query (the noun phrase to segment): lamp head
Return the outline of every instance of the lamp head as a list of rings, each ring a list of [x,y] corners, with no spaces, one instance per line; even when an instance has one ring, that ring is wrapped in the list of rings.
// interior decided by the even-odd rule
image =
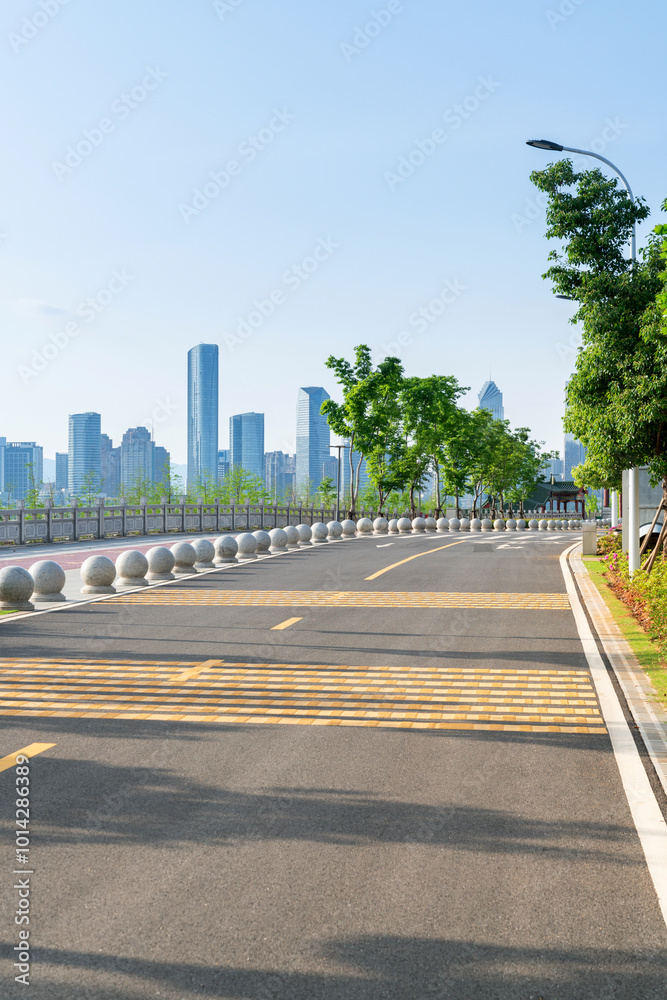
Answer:
[[[564,147],[560,144],[553,141],[542,139],[534,139],[526,142],[527,145],[537,148],[553,151],[563,151]]]

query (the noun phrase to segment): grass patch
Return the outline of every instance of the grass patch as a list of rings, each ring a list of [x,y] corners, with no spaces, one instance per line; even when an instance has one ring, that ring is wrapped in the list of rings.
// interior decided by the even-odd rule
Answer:
[[[584,556],[583,560],[589,574],[610,611],[623,636],[629,644],[640,665],[651,681],[663,705],[667,708],[667,665],[656,642],[648,636],[627,606],[613,593],[606,580],[606,569],[603,560],[595,556]]]
[[[0,615],[12,614],[17,613],[15,608],[14,610],[6,609],[8,610],[0,610]]]

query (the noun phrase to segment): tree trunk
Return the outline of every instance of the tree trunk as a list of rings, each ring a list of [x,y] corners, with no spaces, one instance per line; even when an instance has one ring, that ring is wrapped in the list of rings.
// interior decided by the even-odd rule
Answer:
[[[647,548],[651,539],[652,534],[660,515],[665,509],[665,498],[663,495],[663,498],[658,506],[649,531],[645,536],[640,548],[640,556],[643,555]],[[665,488],[663,483],[663,492]]]
[[[456,510],[456,516],[458,520],[460,518],[459,497],[459,492],[457,487],[455,494]]]

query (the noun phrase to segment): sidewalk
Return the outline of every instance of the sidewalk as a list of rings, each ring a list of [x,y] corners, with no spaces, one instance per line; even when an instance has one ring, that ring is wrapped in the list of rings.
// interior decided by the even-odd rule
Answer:
[[[595,629],[614,671],[664,790],[667,795],[667,712],[660,702],[657,694],[615,621],[597,588],[590,577],[579,551],[569,556],[572,571]]]

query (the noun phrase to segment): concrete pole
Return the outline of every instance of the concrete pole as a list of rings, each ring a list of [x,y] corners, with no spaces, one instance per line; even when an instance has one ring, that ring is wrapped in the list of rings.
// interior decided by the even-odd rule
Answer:
[[[612,490],[610,495],[611,513],[611,527],[614,528],[618,526],[618,494],[616,490]]]
[[[640,565],[639,546],[639,469],[636,467],[628,470],[628,520],[627,529],[629,574],[633,575]]]

